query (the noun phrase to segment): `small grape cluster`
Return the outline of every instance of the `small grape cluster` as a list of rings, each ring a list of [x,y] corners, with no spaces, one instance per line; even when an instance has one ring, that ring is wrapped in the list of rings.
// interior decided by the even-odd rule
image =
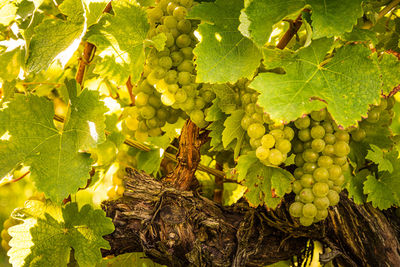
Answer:
[[[3,225],[3,229],[1,232],[1,245],[3,249],[7,252],[10,249],[9,242],[11,240],[11,236],[9,235],[8,230],[9,228],[20,223],[21,222],[11,217],[10,217],[4,221]]]
[[[246,130],[250,140],[250,146],[255,149],[257,158],[265,165],[273,165],[278,166],[286,160],[288,154],[291,150],[291,141],[294,136],[294,131],[290,126],[278,125],[274,125],[268,114],[264,112],[263,108],[257,105],[258,93],[247,88],[246,87],[244,93],[241,98],[242,106],[244,107],[245,113],[241,121],[241,125],[244,130]]]
[[[362,120],[359,124],[358,128],[353,129],[350,131],[352,140],[356,142],[361,142],[366,138],[367,134],[366,130],[370,127],[375,127],[375,125],[380,125],[386,123],[388,127],[394,114],[392,109],[395,103],[394,97],[387,98],[381,98],[381,101],[379,105],[372,106],[368,113],[367,118]]]
[[[137,161],[135,156],[130,155],[127,151],[123,150],[120,150],[117,155],[116,161],[118,162],[118,167],[117,171],[113,173],[111,180],[112,180],[112,184],[107,190],[107,195],[109,199],[115,199],[121,197],[125,191],[124,182],[124,178],[126,174],[126,167],[136,167],[137,165]]]
[[[325,109],[318,111],[314,111],[310,115],[296,120],[294,124],[297,129],[293,143],[293,151],[296,156],[294,160],[297,167],[293,173],[296,179],[293,183],[293,191],[296,195],[294,204],[293,202],[289,209],[290,214],[294,217],[300,218],[300,225],[308,226],[315,222],[323,220],[328,216],[328,207],[336,205],[339,201],[339,195],[345,180],[343,172],[349,168],[347,160],[347,156],[350,152],[349,141],[350,136],[345,130],[340,130],[328,115]]]

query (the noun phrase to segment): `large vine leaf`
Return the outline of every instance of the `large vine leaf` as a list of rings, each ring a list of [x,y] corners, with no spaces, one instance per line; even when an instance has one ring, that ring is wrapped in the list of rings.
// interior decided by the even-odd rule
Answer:
[[[239,29],[243,35],[250,38],[260,47],[264,45],[268,40],[272,31],[273,25],[279,22],[286,17],[297,13],[307,6],[311,6],[311,14],[313,33],[313,38],[316,39],[323,37],[341,36],[343,34],[352,30],[353,26],[357,23],[357,19],[364,15],[361,4],[362,0],[332,0],[328,1],[316,0],[292,0],[288,1],[270,0],[253,0],[247,2],[246,6],[242,11],[240,17],[241,22]]]
[[[259,64],[262,57],[260,50],[256,47],[252,41],[242,35],[238,30],[240,10],[243,8],[243,0],[237,0],[227,1],[223,0],[218,0],[213,3],[203,3],[193,7],[188,18],[201,19],[202,21],[197,30],[201,36],[201,40],[194,50],[194,54],[197,56],[196,63],[197,74],[196,79],[197,82],[207,82],[214,83],[235,82],[242,77],[247,78],[252,78]]]
[[[393,166],[390,160],[386,159],[385,156],[384,152],[378,147],[374,145],[370,144],[371,150],[369,150],[367,156],[365,157],[378,165],[378,171],[387,171],[390,173],[394,172],[393,171]]]
[[[266,58],[270,55],[272,59],[280,60],[282,66],[287,73],[279,74],[269,72],[259,74],[249,86],[260,92],[259,104],[264,107],[265,111],[270,114],[272,119],[280,121],[291,121],[306,113],[326,107],[338,124],[344,127],[351,126],[367,114],[368,104],[377,103],[381,92],[379,72],[376,64],[369,57],[371,53],[369,49],[361,45],[349,45],[337,49],[333,57],[326,60],[325,59],[332,46],[332,39],[320,39],[315,41],[308,47],[301,49],[297,53],[290,54],[286,51],[274,50],[266,50]],[[267,66],[277,66],[277,61],[266,62]]]
[[[14,211],[13,216],[25,222],[10,228],[9,232],[12,238],[9,244],[12,247],[8,253],[10,257],[10,262],[15,266],[41,266],[45,267],[58,266],[67,266],[70,258],[71,247],[74,251],[74,256],[80,266],[93,266],[102,259],[100,248],[109,249],[110,247],[107,241],[102,238],[102,236],[112,233],[114,229],[111,219],[106,217],[104,211],[100,210],[94,210],[90,205],[85,205],[79,211],[77,203],[69,203],[65,208],[43,203],[39,201],[28,201],[23,208]]]
[[[291,183],[294,179],[292,175],[287,171],[280,168],[266,166],[259,161],[254,152],[252,152],[245,155],[240,156],[236,167],[238,174],[238,181],[248,188],[245,194],[246,198],[252,206],[266,205],[269,208],[276,208],[281,201],[283,196],[291,191]]]
[[[357,19],[363,16],[363,10],[361,4],[363,0],[331,0],[327,1],[317,0],[306,0],[307,4],[311,5],[312,11],[311,20],[312,18],[313,34],[313,38],[315,39],[323,37],[327,37],[338,36],[346,32],[350,32],[355,24],[357,23]]]
[[[391,54],[385,53],[384,53],[380,56],[378,60],[378,64],[381,74],[383,86],[382,90],[384,95],[389,95],[389,94],[396,86],[400,84],[400,77],[398,74],[400,71],[400,62],[397,57]]]
[[[45,20],[35,28],[35,33],[32,38],[29,45],[27,61],[26,63],[27,71],[32,72],[38,72],[48,67],[57,56],[68,48],[76,50],[86,30],[86,24],[85,9],[81,0],[65,0],[59,7],[60,11],[67,16],[67,20],[55,19],[47,19]]]
[[[398,153],[394,151],[385,154],[384,158],[390,161],[393,167],[393,172],[384,171],[378,173],[378,178],[371,175],[367,177],[367,179],[364,183],[364,194],[367,194],[367,201],[372,203],[373,207],[377,207],[380,209],[385,209],[389,208],[393,205],[399,206],[400,202],[400,161],[398,158]]]
[[[0,178],[22,163],[30,166],[31,176],[37,188],[42,191],[50,198],[58,203],[70,194],[75,192],[86,184],[91,166],[91,160],[88,154],[79,152],[80,150],[95,146],[105,140],[104,131],[104,112],[107,110],[104,105],[98,98],[98,92],[83,90],[78,97],[72,93],[77,88],[71,85],[74,81],[68,83],[71,98],[71,110],[70,115],[62,130],[58,130],[53,123],[54,110],[53,103],[44,98],[33,95],[16,95],[14,99],[8,103],[6,108],[0,111],[0,135],[7,133],[10,137],[5,140],[0,140]]]
[[[146,37],[150,27],[148,23],[146,13],[144,9],[133,2],[127,1],[117,1],[112,4],[114,15],[108,14],[105,16],[107,21],[98,26],[93,29],[88,37],[88,41],[93,43],[97,46],[107,51],[107,56],[94,72],[113,80],[120,84],[125,83],[130,74],[132,83],[136,83],[142,74],[145,57],[145,52],[144,50]]]
[[[351,176],[351,177],[348,181],[345,186],[348,192],[350,199],[351,197],[356,204],[361,204],[365,203],[366,197],[364,194],[364,182],[366,181],[367,177],[371,175],[370,171],[367,169],[363,169],[354,176]]]

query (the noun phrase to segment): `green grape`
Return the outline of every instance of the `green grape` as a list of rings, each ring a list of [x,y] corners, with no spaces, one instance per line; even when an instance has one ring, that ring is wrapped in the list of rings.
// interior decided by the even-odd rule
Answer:
[[[318,166],[326,168],[329,168],[333,163],[333,161],[331,157],[327,156],[320,156],[318,159]]]
[[[327,195],[329,191],[329,185],[326,183],[322,182],[318,182],[316,183],[315,183],[312,189],[312,191],[315,197],[323,197]]]
[[[326,181],[329,179],[329,173],[327,169],[322,167],[320,167],[314,170],[316,171],[313,172],[313,176],[315,180],[319,182]]]
[[[203,125],[205,121],[204,120],[204,114],[202,110],[196,109],[197,110],[193,110],[190,114],[190,117],[193,122],[199,127]]]
[[[342,186],[344,184],[345,180],[345,179],[344,175],[339,176],[335,181],[334,179],[334,184],[338,186]]]
[[[156,114],[156,110],[151,106],[144,106],[139,109],[140,115],[145,119],[149,119],[153,118]]]
[[[251,104],[246,105],[245,110],[246,113],[251,115],[255,113],[255,107],[256,107],[254,103],[249,103]]]
[[[300,182],[298,181],[294,181],[292,185],[292,189],[295,194],[298,195],[303,188]]]
[[[329,133],[330,134],[334,132],[334,129],[332,123],[328,121],[324,121],[322,124],[323,128],[324,126],[325,133]]]
[[[178,82],[182,85],[187,85],[191,83],[192,81],[192,77],[191,73],[187,72],[179,72],[178,75]]]
[[[358,129],[353,132],[352,133],[352,139],[357,142],[359,142],[363,140],[364,138],[365,140],[366,135],[366,131],[364,129],[360,128]]]
[[[307,129],[303,129],[298,132],[298,137],[301,141],[306,142],[311,140],[311,138],[310,129],[306,128]]]
[[[284,138],[290,141],[293,139],[294,135],[294,131],[291,127],[287,126],[286,127],[285,126],[283,130],[284,134]]]
[[[141,106],[146,106],[148,104],[149,96],[148,94],[141,92],[137,94],[135,98],[135,105],[140,107]]]
[[[183,19],[179,21],[177,25],[177,29],[182,33],[189,34],[191,32],[192,28],[191,22],[188,20]]]
[[[297,154],[294,159],[295,165],[299,167],[302,167],[304,164],[305,163],[303,158],[301,154]]]
[[[347,160],[347,157],[345,156],[341,157],[334,157],[333,159],[335,164],[342,166],[342,165],[346,164]]]
[[[187,7],[187,8],[192,6],[193,4],[193,0],[179,0],[180,4],[185,7]]]
[[[348,143],[350,137],[349,135],[346,131],[340,130],[336,132],[334,133],[336,134],[334,134],[336,138],[336,140],[340,141],[344,141],[344,142]]]
[[[258,113],[253,113],[255,114],[251,114],[253,115],[251,116],[254,121],[259,123],[263,124],[263,119],[262,115]]]
[[[275,138],[270,134],[266,134],[262,137],[261,142],[262,146],[266,148],[272,148],[275,144]]]
[[[178,67],[178,71],[182,72],[186,71],[184,72],[192,72],[194,70],[194,66],[193,65],[192,60],[184,60]]]
[[[309,188],[306,188],[302,189],[298,195],[299,195],[301,202],[305,203],[309,203],[313,202],[314,198],[314,196],[313,191]]]
[[[303,143],[301,141],[297,140],[296,139],[293,143],[293,145],[292,145],[294,153],[298,154],[304,151]]]
[[[185,34],[183,34],[179,35],[176,39],[176,45],[180,48],[186,47],[190,46],[190,45],[192,41],[192,40],[189,35]]]
[[[270,151],[269,149],[264,147],[265,146],[259,146],[256,150],[256,154],[257,158],[261,160],[265,160],[269,157]]]
[[[276,165],[280,165],[284,160],[284,158],[282,154],[279,150],[275,149],[271,149],[270,152],[268,159],[271,163],[271,164]]]
[[[261,138],[255,139],[257,138],[250,138],[250,143],[251,147],[256,149],[257,148],[261,146]]]
[[[188,99],[183,103],[182,104],[182,109],[187,112],[189,112],[194,109],[195,105],[194,99],[190,98],[186,98]]]
[[[301,225],[306,226],[306,227],[311,225],[314,221],[314,218],[312,217],[307,217],[301,216],[299,220]]]
[[[172,59],[168,56],[163,56],[165,57],[160,57],[159,60],[159,66],[160,66],[165,69],[169,69],[168,70],[172,67]]]
[[[281,140],[278,140],[276,144],[276,148],[284,154],[287,154],[291,149],[291,144],[289,140],[283,139],[279,139]]]
[[[159,7],[154,7],[156,8],[149,9],[148,14],[150,20],[153,21],[157,21],[161,19],[163,15],[163,12],[161,8]]]
[[[180,7],[176,7],[173,12],[173,16],[177,18],[178,20],[182,20],[186,17],[187,13],[187,9],[185,7],[179,6]]]
[[[200,110],[204,108],[206,104],[206,102],[204,101],[205,100],[199,97],[196,97],[195,100],[195,107],[196,109],[200,109]]]
[[[380,110],[376,108],[373,109],[368,112],[368,117],[366,119],[367,122],[372,123],[377,123],[379,121],[380,115]]]
[[[253,123],[248,127],[247,132],[250,138],[257,139],[261,138],[265,133],[265,128],[262,124],[258,123]]]
[[[297,217],[301,217],[303,213],[303,208],[304,204],[300,202],[295,202],[290,205],[289,210],[290,215],[296,218]]]
[[[312,175],[308,174],[304,174],[302,177],[301,175],[300,182],[303,188],[312,188],[315,182]]]
[[[310,125],[310,118],[307,116],[305,116],[305,117],[297,119],[294,123],[297,129],[298,128],[299,130],[308,128]]]
[[[315,139],[322,139],[324,137],[325,133],[325,131],[323,127],[319,125],[312,127],[310,133],[312,138]]]
[[[183,47],[185,48],[181,48],[180,50],[183,55],[184,55],[184,59],[187,59],[192,60],[193,58],[193,48],[189,47]]]
[[[328,133],[327,133],[324,138],[325,143],[331,145],[332,145],[336,142],[336,138],[334,134]]]
[[[173,47],[175,43],[175,39],[171,33],[167,32],[165,34],[167,38],[165,44],[166,47]]]
[[[247,105],[251,103],[251,101],[252,95],[250,93],[246,93],[242,95],[241,99],[242,105]]]
[[[308,217],[311,218],[315,217],[317,213],[317,209],[315,205],[311,203],[306,203],[308,204],[304,204],[302,211],[304,217]]]
[[[323,151],[322,152],[323,155],[329,156],[333,156],[335,151],[334,148],[334,146],[332,145],[326,145]]]
[[[331,188],[331,189],[337,192],[338,193],[340,193],[342,190],[341,186],[335,185]]]
[[[296,168],[293,174],[296,179],[300,179],[300,178],[304,173],[303,169],[301,168]]]
[[[330,199],[329,201],[328,197],[316,197],[313,202],[317,209],[319,210],[323,210],[328,208],[330,204]],[[337,193],[334,191],[333,191],[333,192]]]
[[[302,154],[303,158],[305,162],[316,162],[319,156],[318,153],[317,153],[310,149],[306,149]]]
[[[167,8],[167,10],[166,8],[168,14],[173,15],[173,12],[178,5],[176,3],[171,1],[171,2],[168,3]]]
[[[315,218],[316,219],[320,221],[325,220],[323,219],[327,218],[328,214],[328,210],[326,209],[318,209]]]
[[[247,130],[252,123],[253,123],[253,119],[249,116],[247,115],[248,114],[244,115],[241,121],[241,127],[245,130]]]
[[[304,163],[303,167],[302,167],[304,172],[307,173],[312,173],[317,169],[317,165],[316,163],[312,163],[306,162],[308,163]]]
[[[178,89],[175,94],[175,99],[177,103],[184,103],[187,99],[188,97],[186,92],[182,89]]]
[[[350,166],[348,162],[345,163],[345,164],[341,166],[342,172],[347,172],[349,170]]]
[[[325,147],[325,143],[324,140],[320,139],[314,139],[311,143],[311,147],[313,151],[319,153],[317,152],[321,152],[323,151]]]
[[[315,121],[323,121],[325,119],[327,114],[326,109],[323,109],[319,111],[312,111],[310,115],[311,115],[311,118]]]
[[[184,56],[182,52],[178,51],[175,51],[171,53],[170,58],[171,56],[173,66],[176,67],[180,65],[183,61],[184,60]]]
[[[333,206],[338,204],[340,200],[340,196],[339,196],[338,192],[337,192],[333,190],[329,190],[328,195],[327,193],[327,197],[329,200],[330,205]]]
[[[177,27],[177,23],[178,23],[175,17],[171,16],[166,16],[165,18],[164,16],[163,26],[164,24],[167,28],[172,29]]]
[[[278,129],[273,129],[275,130],[271,130],[269,134],[273,136],[275,140],[283,139],[284,137],[284,132],[282,130]]]
[[[139,121],[138,122],[137,117],[133,117],[129,116],[125,119],[125,124],[129,130],[134,131],[136,131],[138,129]]]
[[[153,119],[146,120],[146,124],[149,128],[149,129],[153,128],[158,127],[159,123],[159,122],[156,117],[151,118]]]

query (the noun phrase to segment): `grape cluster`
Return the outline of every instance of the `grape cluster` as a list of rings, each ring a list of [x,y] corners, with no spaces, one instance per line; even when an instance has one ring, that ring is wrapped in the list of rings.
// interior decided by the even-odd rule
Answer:
[[[293,191],[296,195],[295,202],[291,204],[289,211],[292,216],[299,218],[301,224],[307,226],[326,218],[328,214],[327,207],[335,205],[339,202],[339,195],[345,180],[343,172],[349,168],[347,157],[350,151],[349,142],[350,135],[345,131],[339,129],[329,117],[325,109],[318,111],[314,111],[310,115],[296,120],[294,124],[297,129],[296,137],[293,142],[293,151],[296,156],[294,160],[297,167],[293,173],[296,179],[293,183]]]
[[[124,183],[124,178],[126,174],[126,167],[136,167],[137,165],[137,161],[135,156],[130,155],[127,151],[123,150],[120,150],[117,155],[117,156],[116,160],[118,165],[117,166],[118,168],[116,172],[114,172],[111,178],[112,184],[107,190],[107,195],[109,199],[114,199],[118,198],[122,196],[125,190]]]
[[[371,127],[374,128],[378,125],[383,125],[386,123],[388,127],[394,114],[392,109],[395,103],[394,97],[387,98],[381,98],[381,101],[379,105],[372,106],[368,113],[367,118],[362,120],[359,124],[358,128],[353,129],[350,131],[352,140],[356,142],[361,142],[366,138],[367,134],[367,129]]]
[[[199,22],[186,19],[186,15],[193,4],[193,0],[160,0],[156,6],[148,10],[148,17],[153,29],[150,32],[150,38],[160,34],[166,34],[166,41],[164,50],[160,51],[152,49],[147,57],[145,68],[143,75],[142,86],[154,89],[161,95],[161,103],[167,106],[185,111],[190,117],[192,121],[200,127],[206,127],[204,111],[205,107],[215,98],[215,94],[210,90],[210,86],[196,83],[195,78],[194,58],[193,49],[197,42],[193,32]]]
[[[245,114],[241,121],[242,128],[247,131],[251,148],[256,150],[256,155],[259,160],[266,165],[273,165],[278,166],[286,160],[288,154],[291,150],[291,141],[294,136],[294,131],[290,126],[278,125],[274,125],[268,114],[264,112],[263,108],[257,105],[258,93],[245,87],[244,92],[241,98],[241,103],[244,108]]]

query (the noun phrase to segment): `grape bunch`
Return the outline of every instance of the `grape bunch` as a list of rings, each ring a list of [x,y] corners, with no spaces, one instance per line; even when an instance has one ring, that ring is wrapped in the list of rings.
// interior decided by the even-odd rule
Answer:
[[[388,98],[381,98],[380,104],[372,106],[368,112],[368,116],[359,123],[359,127],[351,130],[351,139],[356,142],[362,142],[366,137],[368,128],[372,128],[375,132],[377,125],[383,125],[388,126],[391,124],[391,120],[394,114],[392,109],[395,103],[394,97],[390,97]]]
[[[301,225],[308,226],[315,222],[323,220],[328,216],[328,207],[336,205],[339,201],[339,195],[345,180],[343,173],[350,167],[347,161],[347,156],[350,152],[349,141],[350,136],[346,131],[340,130],[328,115],[325,109],[318,111],[314,111],[310,115],[296,120],[294,124],[297,129],[293,143],[293,153],[296,155],[294,160],[297,167],[294,172],[294,177],[297,179],[292,183],[293,191],[296,195],[295,202],[291,204],[289,211],[292,216],[299,218]]]
[[[257,105],[258,93],[245,87],[241,100],[245,113],[241,121],[242,128],[247,131],[251,148],[255,149],[257,158],[266,165],[273,165],[278,166],[286,160],[288,154],[291,150],[291,141],[294,136],[294,131],[290,126],[278,125],[274,125],[268,114],[264,112],[263,108]]]
[[[155,89],[160,95],[161,103],[166,106],[170,106],[175,109],[180,109],[186,112],[190,117],[192,121],[200,127],[205,127],[206,125],[204,110],[209,103],[215,98],[215,94],[210,90],[210,86],[196,83],[195,78],[194,58],[193,49],[197,42],[194,32],[198,25],[197,21],[186,19],[186,15],[193,4],[193,0],[160,0],[155,7],[148,10],[148,16],[152,29],[150,32],[150,38],[162,33],[167,37],[164,50],[160,51],[152,49],[146,59],[146,63],[140,87],[144,87]]]

